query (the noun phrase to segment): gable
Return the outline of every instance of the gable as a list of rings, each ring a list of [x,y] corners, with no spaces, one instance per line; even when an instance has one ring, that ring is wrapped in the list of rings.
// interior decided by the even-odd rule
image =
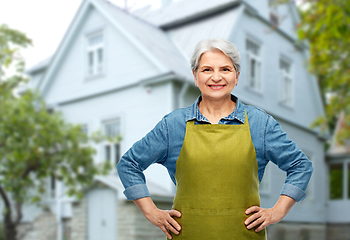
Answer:
[[[102,91],[123,87],[141,82],[148,79],[168,75],[172,75],[180,79],[191,81],[192,77],[189,65],[184,58],[178,51],[169,37],[162,30],[134,17],[112,4],[104,0],[85,0],[80,7],[72,23],[48,67],[45,75],[38,85],[38,89],[47,101],[54,102],[66,100],[72,97],[77,98],[87,97],[92,94],[97,94]],[[104,81],[90,81],[85,75],[87,68],[87,61],[90,56],[86,57],[86,37],[90,34],[99,31],[103,32],[105,41],[104,46],[107,50],[104,52],[105,66],[106,72],[97,78]]]
[[[81,25],[75,30],[74,35],[61,58],[59,62],[55,67],[55,72],[45,90],[44,95],[48,103],[57,102],[61,102],[69,99],[82,97],[113,88],[119,88],[128,85],[137,83],[140,79],[152,77],[161,73],[160,69],[154,64],[131,43],[127,37],[117,29],[94,7],[90,6],[81,22]],[[87,57],[87,40],[88,36],[97,32],[103,32],[104,55],[103,70],[101,75],[94,77],[89,77],[87,74],[88,55]]]

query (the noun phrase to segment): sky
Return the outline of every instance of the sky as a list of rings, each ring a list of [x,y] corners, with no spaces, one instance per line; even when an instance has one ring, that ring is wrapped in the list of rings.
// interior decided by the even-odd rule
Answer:
[[[21,53],[26,62],[26,68],[29,68],[39,62],[53,55],[62,39],[80,5],[83,0],[0,0],[0,24],[6,24],[11,28],[24,32],[33,42],[33,46],[23,50]],[[155,7],[159,7],[161,0],[129,0],[129,6],[133,6],[133,10],[151,3]],[[124,0],[108,0],[120,6],[124,6]]]

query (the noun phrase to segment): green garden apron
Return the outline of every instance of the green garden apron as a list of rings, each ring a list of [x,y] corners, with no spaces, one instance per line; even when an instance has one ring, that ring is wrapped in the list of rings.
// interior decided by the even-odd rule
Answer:
[[[175,176],[177,184],[177,189],[174,201],[173,208],[183,213],[181,218],[174,217],[182,227],[179,235],[172,234],[174,240],[266,240],[265,230],[256,233],[253,229],[247,230],[244,222],[247,217],[245,210],[252,206],[260,206],[258,168],[255,151],[251,138],[247,115],[245,112],[245,123],[240,125],[208,124],[195,125],[193,120],[187,122],[184,142],[177,162]]]

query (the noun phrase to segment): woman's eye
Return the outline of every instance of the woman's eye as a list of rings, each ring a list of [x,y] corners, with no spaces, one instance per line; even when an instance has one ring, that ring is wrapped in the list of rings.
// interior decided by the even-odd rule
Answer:
[[[210,69],[203,69],[203,72],[208,71],[210,71]]]
[[[226,68],[224,68],[223,71],[230,71],[230,69]]]

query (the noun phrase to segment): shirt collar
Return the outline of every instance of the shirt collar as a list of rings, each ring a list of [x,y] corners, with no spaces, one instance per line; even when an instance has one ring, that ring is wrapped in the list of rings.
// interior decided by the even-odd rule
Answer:
[[[245,110],[244,105],[236,96],[232,95],[231,96],[231,100],[235,102],[236,102],[236,106],[233,112],[231,113],[227,116],[221,119],[224,119],[222,120],[232,121],[236,119],[242,123],[244,124],[245,120]],[[198,105],[201,101],[202,99],[201,95],[200,95],[195,102],[195,103],[190,106],[187,113],[186,118],[186,122],[194,119],[199,122],[207,122],[209,123],[208,119],[203,116],[199,110]]]

